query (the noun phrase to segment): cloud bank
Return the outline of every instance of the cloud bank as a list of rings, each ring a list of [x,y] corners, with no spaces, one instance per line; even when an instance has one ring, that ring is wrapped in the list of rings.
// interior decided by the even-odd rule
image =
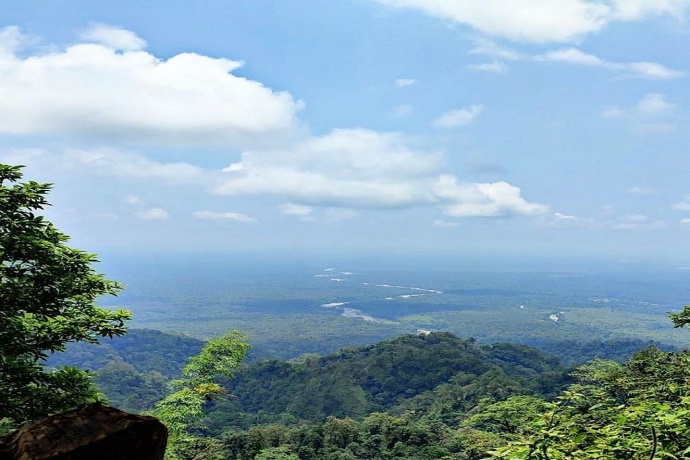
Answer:
[[[489,183],[461,183],[455,176],[438,173],[442,165],[440,155],[416,152],[409,148],[400,134],[380,133],[360,128],[336,130],[324,136],[310,138],[286,150],[244,152],[241,161],[223,169],[227,176],[223,183],[214,188],[214,192],[221,195],[272,195],[280,197],[292,203],[282,211],[296,214],[299,206],[325,206],[329,207],[390,209],[420,206],[438,206],[450,217],[482,217],[538,214],[548,211],[546,206],[525,201],[519,188],[505,182]]]

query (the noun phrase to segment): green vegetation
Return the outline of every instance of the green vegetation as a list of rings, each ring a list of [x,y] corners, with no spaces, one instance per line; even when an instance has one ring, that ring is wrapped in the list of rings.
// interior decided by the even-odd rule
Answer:
[[[221,377],[228,379],[233,377],[233,369],[242,362],[250,346],[245,343],[246,337],[234,330],[222,336],[209,340],[198,355],[190,358],[182,370],[183,378],[172,381],[170,385],[175,391],[157,403],[152,413],[168,427],[169,434],[166,458],[173,460],[184,458],[195,458],[199,452],[204,452],[206,459],[219,448],[216,440],[197,435],[192,431],[203,429],[204,409],[205,404],[224,395],[225,391],[215,380]]]
[[[554,401],[547,403],[542,413],[523,424],[521,436],[493,452],[492,458],[513,460],[586,459],[596,458],[621,459],[690,458],[690,351],[666,352],[651,347],[638,352],[625,364],[609,361],[595,360],[578,368],[574,374],[578,380]],[[684,307],[683,312],[670,315],[675,327],[690,325],[690,307]]]
[[[265,361],[252,364],[240,370],[235,380],[227,383],[227,388],[235,397],[212,406],[209,410],[209,426],[218,433],[228,426],[243,428],[259,423],[293,420],[297,422],[315,422],[325,420],[328,416],[359,419],[373,412],[395,411],[434,412],[429,405],[457,390],[465,392],[463,404],[457,402],[453,414],[444,413],[444,417],[450,421],[456,413],[467,410],[494,389],[507,394],[541,393],[543,388],[556,386],[563,374],[555,359],[528,347],[506,344],[488,346],[478,345],[472,340],[464,340],[448,333],[433,333],[426,335],[407,335],[365,347],[344,349],[339,352],[322,357],[308,356],[295,362]]]
[[[46,361],[47,365],[54,368],[67,365],[95,372],[95,382],[99,390],[105,394],[110,404],[127,411],[140,412],[150,409],[158,401],[169,393],[168,382],[172,379],[180,377],[182,368],[189,357],[196,355],[201,351],[204,342],[190,337],[167,334],[153,330],[130,329],[127,334],[96,345],[84,343],[70,343],[65,353],[57,353],[48,357]]]
[[[690,443],[690,389],[690,352],[664,352],[655,347],[646,347],[624,363],[596,359],[570,372],[560,366],[556,358],[527,346],[502,343],[486,345],[444,332],[418,335],[405,335],[374,345],[348,348],[325,356],[305,355],[290,362],[267,360],[237,366],[233,380],[213,380],[210,392],[190,374],[174,385],[176,391],[161,402],[155,411],[180,435],[173,451],[175,458],[192,458],[201,454],[207,458],[250,460],[257,459],[310,460],[333,459],[435,459],[476,460],[489,458],[537,460],[556,459],[633,459],[690,458],[685,450]],[[230,349],[231,362],[211,369],[209,375],[235,367],[246,348]],[[139,337],[149,340],[190,340],[147,332]],[[242,343],[235,335],[230,343]],[[229,398],[215,398],[229,393]]]
[[[64,367],[48,372],[40,365],[49,353],[63,350],[68,342],[96,342],[98,337],[111,337],[125,334],[124,322],[130,318],[129,312],[122,310],[111,311],[95,306],[95,300],[102,295],[115,294],[120,290],[120,285],[106,279],[92,268],[96,256],[67,246],[68,237],[36,213],[49,204],[45,199],[51,185],[34,182],[20,182],[22,178],[21,167],[0,164],[0,417],[7,428],[95,400],[98,396],[88,372],[71,367]]]

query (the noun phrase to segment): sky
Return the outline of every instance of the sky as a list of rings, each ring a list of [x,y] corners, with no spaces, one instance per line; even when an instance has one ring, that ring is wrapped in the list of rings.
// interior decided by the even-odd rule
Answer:
[[[0,162],[25,165],[25,179],[54,183],[46,215],[81,248],[98,253],[134,253],[433,254],[463,257],[543,257],[690,264],[690,135],[690,0],[264,0],[26,1],[0,3]]]

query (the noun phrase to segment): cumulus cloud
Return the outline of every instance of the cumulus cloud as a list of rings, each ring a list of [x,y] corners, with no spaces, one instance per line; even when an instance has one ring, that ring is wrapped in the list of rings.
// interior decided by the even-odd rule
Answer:
[[[145,42],[131,31],[96,24],[82,35],[84,42],[50,52],[18,55],[17,50],[29,40],[14,27],[0,29],[0,97],[3,109],[0,113],[0,132],[15,134],[51,134],[70,135],[99,140],[120,140],[172,144],[265,145],[265,139],[284,138],[298,129],[295,113],[303,106],[286,92],[275,92],[259,83],[233,74],[244,63],[227,59],[210,57],[193,53],[182,53],[164,60],[144,51]]]
[[[528,202],[521,197],[519,188],[504,182],[461,184],[455,176],[439,174],[443,160],[439,154],[420,153],[408,147],[403,136],[392,133],[383,133],[362,129],[340,129],[320,137],[310,138],[286,150],[250,151],[244,153],[241,161],[224,169],[228,177],[213,190],[220,195],[264,194],[286,198],[293,204],[304,206],[322,206],[336,208],[399,208],[418,206],[439,206],[446,214],[457,217],[537,214],[546,211],[546,206]]]
[[[104,24],[95,23],[80,35],[83,40],[101,44],[112,49],[128,51],[138,51],[144,49],[147,45],[146,41],[137,36],[134,32]]]
[[[513,40],[542,43],[547,42],[569,42],[601,30],[611,23],[617,21],[632,21],[639,20],[651,15],[664,15],[682,16],[689,7],[687,0],[614,0],[605,3],[594,0],[498,0],[491,1],[479,0],[376,0],[377,2],[395,7],[419,9],[427,14],[469,26],[483,33]]]
[[[140,219],[147,220],[166,220],[170,217],[167,211],[158,207],[154,207],[156,208],[151,208],[147,210],[135,213],[136,217]]]
[[[194,218],[201,220],[227,220],[239,222],[244,223],[253,223],[257,220],[245,214],[232,212],[221,212],[203,211],[199,211],[194,213]]]
[[[454,128],[472,123],[479,115],[484,110],[484,106],[480,104],[476,104],[465,108],[447,111],[432,122],[432,126],[439,128]]]
[[[548,207],[535,203],[531,203],[522,198],[520,188],[505,182],[460,184],[454,176],[446,175],[439,177],[434,187],[437,196],[444,198],[447,202],[444,206],[445,214],[455,217],[468,217],[472,216],[487,217],[493,217],[513,214],[524,215],[540,214],[548,211]]]
[[[229,174],[227,180],[215,189],[217,193],[230,195],[243,194],[271,194],[287,196],[293,202],[307,205],[385,207],[394,207],[419,201],[416,188],[411,183],[421,175],[426,175],[438,169],[442,159],[439,154],[418,154],[405,145],[403,137],[397,134],[376,132],[364,129],[338,129],[327,135],[307,139],[286,150],[264,151],[250,151],[243,153],[241,162],[233,164],[223,170]]]

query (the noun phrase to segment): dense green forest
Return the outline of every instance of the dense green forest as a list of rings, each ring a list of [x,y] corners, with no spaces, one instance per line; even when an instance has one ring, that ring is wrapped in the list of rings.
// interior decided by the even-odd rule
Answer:
[[[651,449],[679,453],[679,443],[688,439],[684,430],[687,381],[690,377],[690,360],[685,352],[662,351],[657,347],[630,341],[588,343],[573,348],[581,354],[581,367],[563,366],[558,357],[528,346],[506,343],[484,344],[446,332],[400,336],[374,345],[347,348],[324,356],[310,354],[288,361],[253,358],[236,367],[233,379],[220,378],[223,394],[208,399],[198,420],[184,430],[191,437],[174,451],[179,458],[193,458],[203,450],[210,458],[251,459],[383,459],[582,458],[650,458]],[[155,411],[155,403],[168,394],[170,379],[179,377],[187,357],[200,352],[204,343],[193,338],[135,329],[127,335],[97,346],[75,344],[63,355],[55,356],[53,364],[77,364],[98,371],[97,384],[114,405],[136,411]],[[618,436],[631,436],[630,442],[621,446]],[[619,357],[621,362],[601,358]]]
[[[205,342],[192,337],[144,329],[130,329],[127,334],[99,344],[69,343],[66,353],[52,354],[47,361],[48,367],[73,366],[95,372],[95,383],[113,405],[132,411],[145,411],[168,392],[167,382],[178,376],[187,358],[197,354]],[[572,366],[597,358],[625,361],[636,351],[650,345],[667,350],[671,348],[656,342],[633,339],[610,339],[612,340],[564,341],[543,342],[543,351],[557,357],[561,365]],[[265,367],[278,370],[282,366],[290,369],[290,378],[294,378],[295,368],[290,363],[268,359],[256,350],[251,350],[246,361],[252,363],[251,370],[240,369],[237,383],[230,383],[231,386],[240,385],[246,372],[254,372]],[[307,363],[322,358],[314,353],[294,358],[289,361]],[[244,394],[245,390],[236,390],[237,394]]]

